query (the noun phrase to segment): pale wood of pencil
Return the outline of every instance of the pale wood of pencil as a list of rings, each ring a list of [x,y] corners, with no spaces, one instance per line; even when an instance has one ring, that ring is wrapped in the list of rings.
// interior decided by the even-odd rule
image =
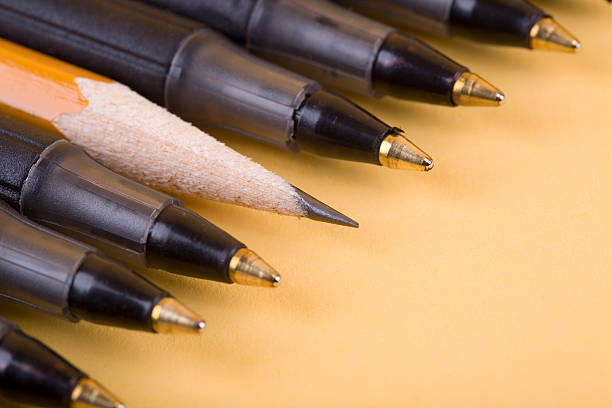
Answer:
[[[53,120],[54,125],[71,141],[83,147],[96,159],[113,170],[155,188],[171,193],[188,194],[210,199],[288,215],[302,216],[306,215],[294,187],[280,177],[223,144],[197,128],[144,98],[123,85],[115,82],[105,82],[84,78],[76,78],[82,94],[88,99],[88,105],[82,112],[62,114]]]

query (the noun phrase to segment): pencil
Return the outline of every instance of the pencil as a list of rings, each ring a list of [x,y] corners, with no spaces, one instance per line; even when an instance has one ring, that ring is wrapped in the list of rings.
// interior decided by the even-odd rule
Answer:
[[[553,19],[551,15],[525,0],[343,0],[333,0],[336,2],[368,16],[402,29],[422,30],[460,35],[480,41],[502,45],[516,46],[533,49],[572,53],[577,51],[581,44],[573,35]]]
[[[356,227],[357,223],[310,196],[246,157],[238,153],[196,128],[117,82],[13,43],[0,39],[0,111],[11,116],[62,136],[83,148],[102,164],[121,174],[166,192],[186,194],[252,208]]]

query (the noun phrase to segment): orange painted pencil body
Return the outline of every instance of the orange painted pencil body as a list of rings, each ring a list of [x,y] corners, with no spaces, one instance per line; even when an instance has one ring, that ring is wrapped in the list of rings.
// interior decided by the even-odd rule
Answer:
[[[0,111],[11,115],[49,130],[58,131],[53,122],[59,115],[66,113],[78,113],[88,106],[88,100],[82,94],[75,80],[77,78],[86,78],[99,81],[113,82],[109,79],[104,77],[10,42],[0,39]]]

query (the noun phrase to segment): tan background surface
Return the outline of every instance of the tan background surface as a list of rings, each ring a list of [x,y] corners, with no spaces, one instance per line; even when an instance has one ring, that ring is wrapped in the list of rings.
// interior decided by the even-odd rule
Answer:
[[[407,173],[286,153],[240,138],[231,144],[304,189],[359,220],[362,228],[355,230],[191,200],[190,205],[243,240],[282,271],[284,282],[276,291],[213,284],[151,271],[148,275],[205,316],[209,326],[202,337],[164,337],[98,327],[85,323],[75,326],[2,301],[1,312],[43,340],[123,397],[129,408],[196,407],[607,407],[612,406],[612,131],[610,103],[612,99],[612,8],[600,0],[549,0],[540,2],[583,41],[584,51],[575,56],[480,46],[463,41],[430,40],[505,90],[509,101],[502,109],[451,109],[393,101],[356,100],[389,122],[403,127],[411,137],[436,159],[436,168],[428,174]]]

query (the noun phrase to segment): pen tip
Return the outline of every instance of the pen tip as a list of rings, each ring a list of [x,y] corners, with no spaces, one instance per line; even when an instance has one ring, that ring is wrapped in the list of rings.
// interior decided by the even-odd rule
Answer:
[[[206,325],[203,319],[195,313],[183,305],[173,298],[165,297],[153,309],[151,315],[153,328],[156,333],[187,333],[198,334],[204,329]]]
[[[531,49],[555,51],[567,53],[574,53],[580,50],[581,44],[579,40],[552,18],[547,17],[538,21],[532,28],[530,32],[531,42]]]
[[[251,250],[246,248],[240,248],[234,255],[230,261],[229,268],[229,275],[231,280],[236,284],[263,287],[276,287],[280,284],[281,278],[279,273],[255,253]]]
[[[293,187],[298,196],[299,204],[305,213],[305,217],[315,220],[334,224],[344,226],[358,228],[359,224],[355,221],[318,200],[294,186]]]
[[[476,74],[469,72],[464,72],[454,84],[452,98],[455,105],[462,106],[500,106],[505,100],[505,96],[503,92]]]
[[[402,130],[395,129],[385,137],[382,142],[379,151],[379,160],[381,165],[393,169],[405,170],[428,171],[433,168],[433,159],[426,153],[414,144],[404,136]]]
[[[124,404],[123,404],[107,390],[95,381],[88,378],[83,378],[78,382],[71,395],[71,399],[70,408],[125,408]]]

